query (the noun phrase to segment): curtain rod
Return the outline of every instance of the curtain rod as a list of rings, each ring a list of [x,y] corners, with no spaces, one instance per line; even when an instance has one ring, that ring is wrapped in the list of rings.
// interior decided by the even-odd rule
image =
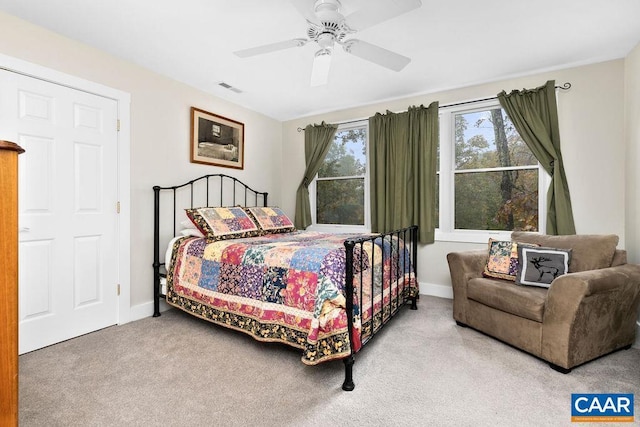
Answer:
[[[497,99],[497,95],[492,97],[489,97],[481,99],[474,100],[448,104],[439,106],[439,109],[469,104]],[[565,82],[564,84],[555,86],[556,89],[564,90],[568,90],[572,87],[570,82]],[[339,124],[347,124],[360,122],[367,119],[361,119],[359,120],[354,120],[337,123]],[[298,127],[296,131],[301,132],[305,130],[304,128]]]

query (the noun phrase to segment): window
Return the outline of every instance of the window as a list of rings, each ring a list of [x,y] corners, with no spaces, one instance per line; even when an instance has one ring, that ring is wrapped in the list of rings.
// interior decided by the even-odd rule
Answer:
[[[439,184],[438,227],[437,240],[485,242],[489,236],[507,238],[512,230],[538,231],[544,229],[545,206],[538,194],[545,194],[549,182],[546,174],[518,133],[504,111],[496,101],[440,109],[440,137],[438,178]]]
[[[366,121],[340,125],[323,163],[320,168],[316,178],[310,187],[312,215],[314,222],[313,228],[331,231],[364,231],[369,229],[369,191],[367,157],[368,140],[367,135],[368,125]]]

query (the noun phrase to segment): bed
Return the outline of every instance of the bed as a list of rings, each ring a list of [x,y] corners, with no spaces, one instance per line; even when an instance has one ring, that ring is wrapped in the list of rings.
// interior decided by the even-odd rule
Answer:
[[[154,186],[154,317],[160,316],[160,300],[164,298],[169,305],[216,324],[247,333],[257,340],[283,343],[301,350],[303,364],[312,365],[336,359],[344,360],[345,378],[341,388],[348,391],[354,390],[353,371],[354,357],[405,305],[417,310],[418,287],[414,262],[417,249],[417,227],[413,226],[383,234],[333,234],[296,230],[288,217],[279,208],[268,205],[268,194],[254,190],[234,177],[213,173],[176,186],[164,187]]]

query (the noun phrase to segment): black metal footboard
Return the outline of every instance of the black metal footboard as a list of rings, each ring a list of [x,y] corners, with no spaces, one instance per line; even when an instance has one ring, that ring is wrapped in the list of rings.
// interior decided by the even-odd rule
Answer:
[[[413,226],[390,232],[357,239],[351,239],[344,242],[346,252],[345,291],[349,338],[353,337],[354,324],[357,319],[361,321],[361,347],[370,341],[399,311],[400,307],[410,301],[411,309],[416,310],[418,294],[417,287],[417,274],[416,266],[417,252],[417,235],[418,227]],[[382,260],[382,267],[378,271],[372,270],[369,284],[365,282],[363,273],[366,269],[365,245],[369,245],[372,261],[378,250]],[[353,374],[354,354],[360,350],[351,345],[351,355],[344,359],[345,367],[345,378],[342,386],[343,390],[350,391],[354,389]],[[366,298],[370,298],[371,313],[367,322],[363,319],[368,302]],[[354,314],[354,298],[359,306],[358,311]],[[379,296],[380,306],[376,309],[375,296]],[[389,266],[385,269],[385,257],[389,262]]]

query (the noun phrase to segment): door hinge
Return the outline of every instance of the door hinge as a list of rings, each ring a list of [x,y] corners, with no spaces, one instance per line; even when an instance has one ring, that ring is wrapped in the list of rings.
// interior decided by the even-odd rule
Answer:
[[[119,133],[120,129],[120,119],[117,119],[117,130]]]
[[[120,202],[118,201],[116,205],[116,209],[118,214],[120,213]]]
[[[120,284],[117,284],[117,296],[120,296],[121,291],[120,288]]]

